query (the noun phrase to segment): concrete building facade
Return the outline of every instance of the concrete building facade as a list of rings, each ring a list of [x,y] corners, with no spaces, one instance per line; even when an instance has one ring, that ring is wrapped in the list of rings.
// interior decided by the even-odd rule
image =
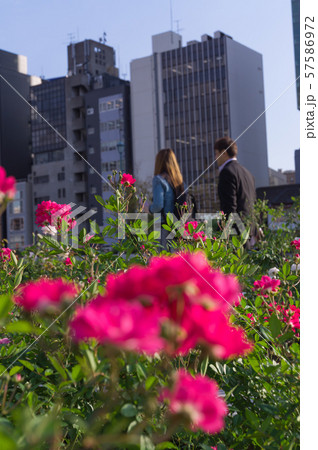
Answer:
[[[30,115],[30,107],[23,99],[28,100],[30,87],[41,83],[41,78],[27,75],[27,57],[0,50],[0,154],[0,165],[4,167],[8,175],[13,176],[17,179],[26,179],[31,169],[31,138]],[[1,217],[2,238],[7,238],[7,211]]]
[[[96,209],[99,205],[94,198],[96,194],[102,195],[103,189],[101,178],[95,171],[102,173],[104,166],[108,162],[107,176],[113,167],[105,156],[110,144],[117,146],[114,153],[118,154],[117,143],[122,142],[124,149],[124,167],[131,168],[130,96],[129,83],[114,76],[119,71],[114,66],[114,49],[94,41],[85,41],[81,43],[68,45],[69,76],[43,81],[42,85],[31,89],[31,101],[37,111],[41,113],[60,135],[60,137],[35,111],[32,117],[32,149],[34,156],[32,165],[34,210],[42,200],[52,200],[58,203],[72,203],[81,208],[81,213],[86,214],[85,210]],[[116,136],[106,136],[103,127],[107,126],[109,130],[112,122],[115,128],[109,134],[117,132]],[[101,226],[103,222],[102,211],[92,217]],[[107,56],[96,61],[96,53]],[[119,162],[115,168],[120,169]],[[106,154],[114,156],[110,151]],[[109,71],[100,74],[104,70]]]
[[[12,249],[22,249],[28,246],[32,245],[33,220],[32,207],[33,198],[32,193],[32,183],[30,179],[20,180],[16,183],[16,194],[14,200],[9,205],[7,209],[7,231],[8,247]]]
[[[187,186],[193,185],[193,189],[200,211],[209,211],[217,206],[217,180],[218,174],[214,156],[214,142],[220,137],[227,135],[238,140],[239,161],[251,171],[255,178],[257,186],[268,185],[267,145],[265,116],[263,115],[246,131],[249,126],[265,109],[262,58],[260,54],[234,41],[231,37],[219,32],[214,33],[214,37],[203,35],[200,42],[192,41],[182,48],[182,37],[173,31],[153,36],[152,43],[153,55],[131,61],[131,96],[134,174],[144,180],[150,179],[153,173],[155,156],[161,148],[170,147],[175,151]]]
[[[98,206],[95,196],[96,194],[101,195],[105,200],[114,192],[108,182],[108,176],[111,175],[113,170],[125,172],[131,172],[132,168],[132,160],[130,112],[130,89],[129,82],[105,74],[96,81],[97,86],[104,86],[91,91],[85,95],[86,118],[87,134],[87,160],[92,165],[88,169],[88,204],[90,209]],[[99,224],[105,224],[106,216],[106,211],[98,207],[97,214],[94,218]],[[94,172],[93,166],[98,173]]]

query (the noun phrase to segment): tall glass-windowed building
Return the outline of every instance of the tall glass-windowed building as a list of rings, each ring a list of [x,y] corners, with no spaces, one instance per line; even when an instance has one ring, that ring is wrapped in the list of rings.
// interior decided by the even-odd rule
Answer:
[[[169,147],[175,151],[187,185],[192,187],[200,211],[212,211],[218,207],[217,186],[218,171],[214,156],[214,142],[220,137],[228,135],[237,140],[239,151],[239,161],[251,171],[255,177],[257,186],[268,186],[268,171],[265,114],[263,74],[262,55],[236,42],[230,37],[221,32],[214,33],[214,37],[203,35],[200,41],[190,41],[183,48],[181,36],[177,33],[167,32],[152,37],[153,52],[151,56],[131,61],[131,93],[134,173],[141,179],[150,179],[153,173],[156,153],[162,148]]]

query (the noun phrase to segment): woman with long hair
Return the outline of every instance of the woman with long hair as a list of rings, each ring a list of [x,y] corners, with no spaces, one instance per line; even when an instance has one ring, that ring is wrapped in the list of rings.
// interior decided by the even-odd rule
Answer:
[[[156,156],[153,183],[153,202],[148,209],[152,213],[157,213],[161,212],[162,220],[165,220],[167,213],[173,213],[174,211],[176,201],[178,196],[182,194],[184,190],[184,184],[182,175],[175,154],[172,149],[161,149]],[[166,249],[166,237],[168,233],[163,229],[161,229],[161,243]]]

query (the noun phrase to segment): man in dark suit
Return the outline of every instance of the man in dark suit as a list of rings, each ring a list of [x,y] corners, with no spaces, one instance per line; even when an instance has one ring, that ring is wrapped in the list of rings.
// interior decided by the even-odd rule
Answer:
[[[220,208],[228,217],[230,213],[237,213],[243,218],[251,213],[256,197],[255,183],[254,178],[249,171],[238,163],[237,158],[237,143],[228,137],[224,137],[217,140],[214,146],[215,152],[215,156],[219,169],[219,177],[218,192],[220,200]],[[252,236],[256,234],[256,227],[252,227],[251,232]]]

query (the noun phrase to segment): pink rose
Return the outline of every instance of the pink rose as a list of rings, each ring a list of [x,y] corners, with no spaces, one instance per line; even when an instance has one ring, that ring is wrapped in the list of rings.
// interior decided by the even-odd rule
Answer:
[[[6,174],[6,170],[2,167],[0,165],[0,205],[5,199],[11,200],[13,199],[16,193],[16,179],[12,176],[7,177]]]
[[[43,201],[38,205],[35,213],[36,217],[35,223],[40,227],[52,226],[57,228],[60,231],[62,220],[67,222],[67,230],[73,229],[76,224],[76,221],[70,217],[71,211],[71,206],[67,204],[57,204],[56,202],[48,201]]]
[[[123,173],[121,181],[121,184],[127,186],[131,186],[135,183],[136,179],[133,178],[132,175],[124,173]]]
[[[221,431],[224,427],[224,418],[227,414],[228,410],[225,401],[218,396],[218,386],[216,382],[204,376],[198,375],[194,378],[183,369],[176,372],[175,383],[172,389],[165,389],[162,394],[161,398],[168,401],[171,413],[176,414],[187,414],[191,423],[191,427],[194,432],[200,429],[211,434]]]
[[[294,240],[289,244],[292,246],[297,250],[301,249],[300,248],[300,239],[296,239]]]
[[[10,339],[6,338],[2,338],[1,340],[0,338],[0,345],[7,345],[11,342]]]
[[[0,251],[0,257],[2,261],[7,260],[9,260],[11,257],[11,253],[13,251],[9,248],[1,248]]]
[[[260,290],[260,295],[264,295],[270,292],[276,292],[278,289],[280,284],[280,280],[277,280],[268,276],[263,276],[262,275],[261,280],[256,280],[254,283],[254,290]]]
[[[55,309],[60,306],[61,302],[73,300],[77,292],[75,285],[67,282],[62,279],[53,279],[39,278],[41,279],[24,284],[19,287],[18,292],[13,298],[14,302],[28,311],[37,310]]]
[[[64,264],[67,266],[72,266],[73,264],[70,258],[69,257],[65,259]]]
[[[128,350],[153,354],[162,350],[164,346],[164,342],[160,335],[160,326],[159,317],[157,311],[152,308],[145,308],[137,301],[128,302],[120,299],[112,300],[102,296],[98,296],[86,306],[77,310],[75,317],[70,324],[73,336],[76,341],[85,340],[89,338],[96,338],[100,343],[113,345]]]

